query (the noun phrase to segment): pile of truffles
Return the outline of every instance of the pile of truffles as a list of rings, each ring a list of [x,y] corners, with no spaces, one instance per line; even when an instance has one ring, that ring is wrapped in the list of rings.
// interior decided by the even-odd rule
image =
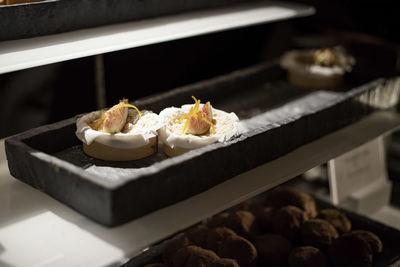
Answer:
[[[381,240],[373,233],[363,230],[353,230],[350,220],[342,213],[335,209],[324,209],[317,211],[314,199],[307,194],[296,191],[288,187],[281,187],[269,192],[263,204],[256,202],[248,201],[243,203],[234,211],[220,213],[211,218],[207,225],[199,225],[190,229],[180,236],[170,241],[166,246],[163,253],[163,263],[156,263],[144,265],[148,267],[229,267],[246,266],[250,267],[261,266],[293,267],[314,266],[323,267],[327,266],[346,267],[371,266],[374,255],[381,253],[383,248]]]

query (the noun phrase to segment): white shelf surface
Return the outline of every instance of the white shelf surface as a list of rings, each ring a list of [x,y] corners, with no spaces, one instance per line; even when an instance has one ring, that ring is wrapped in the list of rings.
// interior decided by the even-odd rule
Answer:
[[[153,44],[210,33],[298,17],[312,15],[315,11],[312,7],[276,1],[258,1],[256,2],[213,9],[197,11],[150,19],[81,30],[34,38],[0,42],[0,74],[78,58]]]
[[[400,127],[400,115],[393,112],[378,112],[356,123],[299,148],[279,158],[233,178],[205,192],[115,228],[106,228],[95,223],[66,206],[43,193],[11,177],[8,171],[4,149],[4,141],[0,141],[0,266],[12,267],[27,266],[45,267],[52,266],[78,267],[83,266],[118,266],[148,246],[184,229],[210,216],[267,190],[368,141]]]

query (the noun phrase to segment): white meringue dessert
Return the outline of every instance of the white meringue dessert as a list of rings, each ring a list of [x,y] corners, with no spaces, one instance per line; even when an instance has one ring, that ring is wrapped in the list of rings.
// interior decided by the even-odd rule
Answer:
[[[289,81],[294,85],[302,88],[315,90],[320,89],[335,89],[342,84],[345,73],[350,72],[355,63],[355,59],[349,55],[345,53],[343,49],[339,47],[336,47],[332,49],[320,49],[296,50],[288,51],[282,56],[280,64],[283,69],[287,70]]]
[[[239,120],[235,113],[229,113],[213,108],[210,103],[200,104],[200,101],[193,97],[195,104],[191,105],[184,105],[180,108],[174,107],[167,108],[161,111],[159,115],[161,120],[164,125],[158,131],[160,140],[163,144],[163,149],[166,154],[171,157],[180,155],[194,149],[218,142],[227,142],[240,134],[239,127]]]
[[[124,99],[107,111],[97,111],[89,113],[79,118],[76,123],[77,128],[76,135],[83,143],[83,151],[88,155],[95,158],[110,161],[124,161],[135,160],[147,157],[157,152],[158,145],[157,130],[163,126],[158,115],[151,112],[140,112],[135,106],[128,104],[128,100]]]

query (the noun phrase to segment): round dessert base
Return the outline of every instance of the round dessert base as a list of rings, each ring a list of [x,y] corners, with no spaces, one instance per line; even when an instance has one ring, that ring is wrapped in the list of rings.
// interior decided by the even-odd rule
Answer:
[[[94,141],[89,145],[83,143],[83,151],[88,155],[95,158],[103,160],[112,161],[127,161],[141,159],[147,157],[156,153],[157,151],[157,137],[152,137],[154,138],[150,138],[149,143],[141,147],[124,149],[107,146],[101,143]]]
[[[187,152],[192,150],[193,149],[184,148],[176,146],[173,148],[172,148],[165,144],[163,144],[163,150],[166,155],[170,157],[173,157],[181,155]]]
[[[311,89],[315,90],[322,89],[337,89],[342,83],[343,79],[343,75],[336,75],[328,76],[314,77],[298,73],[294,71],[289,71],[288,76],[289,74],[289,81],[296,86],[306,89]]]

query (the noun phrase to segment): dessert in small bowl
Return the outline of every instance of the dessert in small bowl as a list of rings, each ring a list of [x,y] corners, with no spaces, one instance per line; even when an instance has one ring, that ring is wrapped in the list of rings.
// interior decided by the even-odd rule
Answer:
[[[159,137],[163,144],[163,149],[166,154],[171,157],[180,155],[191,150],[199,148],[213,143],[229,141],[240,134],[239,125],[239,120],[235,113],[228,113],[224,111],[213,108],[209,102],[201,105],[200,100],[192,97],[196,103],[192,105],[184,105],[180,108],[174,107],[167,108],[161,111],[159,115],[164,125],[158,132]]]
[[[283,69],[287,70],[289,81],[296,86],[308,89],[334,89],[342,84],[345,73],[350,72],[355,63],[355,59],[346,53],[342,47],[335,47],[331,49],[327,48],[323,49],[296,50],[288,51],[282,56],[280,64]]]
[[[76,123],[77,129],[76,134],[83,144],[83,151],[90,156],[99,159],[111,161],[127,161],[140,159],[151,155],[157,152],[158,140],[157,135],[157,131],[162,125],[158,115],[148,111],[141,112],[134,106],[128,103],[128,99],[122,99],[119,104],[115,105],[107,111],[97,111],[89,113],[79,118]]]

